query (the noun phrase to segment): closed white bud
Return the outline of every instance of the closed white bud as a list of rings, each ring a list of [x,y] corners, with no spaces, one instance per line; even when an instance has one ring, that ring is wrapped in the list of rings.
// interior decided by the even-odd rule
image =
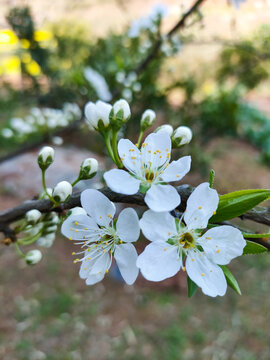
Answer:
[[[63,202],[69,198],[72,193],[72,186],[69,182],[65,181],[62,181],[57,184],[53,190],[52,197],[58,202]]]
[[[112,110],[110,114],[110,121],[113,127],[117,129],[120,129],[126,121],[128,121],[131,115],[131,112],[130,107],[127,101],[123,99],[120,99],[114,104]]]
[[[28,252],[25,256],[25,260],[28,265],[32,265],[36,264],[40,261],[42,257],[42,253],[38,250],[36,249]]]
[[[73,215],[87,215],[86,211],[81,207],[75,207],[71,209],[70,209],[67,214],[68,216]]]
[[[192,132],[190,128],[185,126],[179,126],[174,132],[172,136],[172,140],[173,146],[178,147],[188,144],[189,144],[192,138]]]
[[[141,127],[142,131],[144,131],[148,128],[152,126],[156,118],[156,114],[153,110],[149,109],[146,109],[142,115],[141,122]]]
[[[48,234],[44,236],[43,236],[37,240],[37,245],[39,246],[48,248],[51,247],[54,241],[56,236],[55,237],[55,233],[50,233]]]
[[[38,161],[39,167],[43,170],[45,170],[50,166],[54,159],[54,150],[52,147],[46,146],[40,150],[38,157]]]
[[[82,180],[84,180],[92,178],[97,173],[98,167],[98,162],[96,159],[92,158],[88,158],[84,160],[81,165],[79,177]]]
[[[102,101],[97,101],[96,103],[90,102],[88,102],[85,106],[85,112],[86,120],[90,126],[96,130],[101,131],[108,127],[110,124],[109,116],[111,111],[112,107],[111,105]]]
[[[40,211],[36,209],[32,209],[34,210],[29,210],[26,214],[26,218],[27,222],[34,224],[38,222],[38,221],[41,217],[42,215]]]
[[[155,132],[159,132],[162,131],[166,132],[169,136],[172,136],[173,132],[173,128],[172,126],[168,124],[163,124],[165,125],[162,125],[155,130]]]

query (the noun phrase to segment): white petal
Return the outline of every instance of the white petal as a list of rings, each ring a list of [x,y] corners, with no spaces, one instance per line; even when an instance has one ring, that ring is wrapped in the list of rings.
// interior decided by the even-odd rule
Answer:
[[[162,242],[153,242],[146,247],[142,254],[140,254],[137,261],[137,265],[140,269],[143,275],[147,280],[154,281],[161,281],[167,278],[174,276],[180,269],[182,265],[182,259],[178,256],[177,249],[175,246]]]
[[[138,276],[139,270],[136,265],[137,258],[138,256],[135,247],[131,244],[119,244],[121,245],[117,245],[114,254],[115,259],[121,274],[126,283],[129,285],[133,284]]]
[[[170,211],[174,209],[180,204],[181,200],[179,195],[177,191],[173,186],[169,185],[162,185],[158,184],[160,185],[152,185],[150,189],[147,192],[145,197],[145,201],[148,207],[152,210],[156,212],[161,212]]]
[[[94,263],[94,260],[90,260],[86,259],[81,263],[80,271],[79,272],[80,278],[85,279],[87,278],[92,267]],[[85,256],[89,254],[86,251]]]
[[[81,202],[82,206],[86,211],[96,222],[98,224],[102,226],[106,226],[109,224],[115,213],[115,206],[107,197],[97,190],[93,189],[87,189],[81,193]]]
[[[63,223],[61,229],[62,234],[66,237],[73,240],[92,239],[90,238],[95,237],[99,228],[93,219],[86,215],[70,215]]]
[[[156,167],[162,166],[165,162],[170,160],[171,150],[171,139],[169,135],[165,132],[161,131],[162,132],[152,133],[148,135],[143,143],[141,149],[142,158],[143,162],[148,166],[150,161]]]
[[[131,208],[125,208],[119,215],[116,225],[117,234],[122,241],[125,242],[134,242],[138,240],[140,232],[139,218],[135,210]]]
[[[89,275],[86,280],[86,285],[93,285],[103,280],[105,275],[104,273],[100,274],[94,275]]]
[[[198,251],[190,251],[188,254],[185,265],[188,276],[200,287],[201,287],[204,294],[214,297],[218,296],[222,296],[225,294],[227,287],[227,283],[223,272],[220,267],[208,259],[206,254]]]
[[[199,243],[203,248],[206,253],[208,258],[214,262],[221,265],[226,265],[234,258],[242,255],[244,247],[246,246],[246,242],[243,237],[239,230],[231,226],[221,226],[209,230],[199,239]]]
[[[209,187],[209,183],[203,183],[196,187],[190,196],[187,201],[187,205],[184,217],[184,219],[189,229],[202,229],[206,227],[208,223],[208,220],[212,217],[213,213],[217,208],[219,199],[217,192],[213,189]]]
[[[128,195],[132,195],[138,192],[140,184],[140,180],[138,180],[131,176],[127,171],[117,169],[113,169],[104,173],[104,178],[108,187],[113,191],[119,193]]]
[[[182,179],[190,170],[191,164],[191,157],[189,156],[185,156],[176,161],[172,161],[169,165],[164,171],[161,177],[166,182],[178,181]]]
[[[139,150],[130,140],[126,139],[121,139],[118,144],[118,151],[120,158],[122,161],[125,167],[130,171],[134,173],[137,173],[137,169],[141,166],[141,154]]]
[[[155,212],[151,210],[147,210],[143,215],[140,221],[140,225],[143,233],[146,238],[151,241],[166,241],[175,234],[177,233],[176,225],[175,222],[175,218],[168,212]]]
[[[105,275],[106,271],[110,269],[109,268],[111,263],[111,258],[108,252],[104,253],[101,253],[101,254],[94,262],[89,273],[89,275],[101,275],[101,274]]]

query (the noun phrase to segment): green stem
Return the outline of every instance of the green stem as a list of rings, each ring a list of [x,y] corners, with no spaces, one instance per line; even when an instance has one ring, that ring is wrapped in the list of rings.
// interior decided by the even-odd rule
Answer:
[[[114,156],[114,154],[111,146],[110,137],[110,131],[105,131],[107,132],[102,133],[103,139],[104,137],[105,144],[107,148],[109,154],[114,163],[116,163]]]
[[[112,147],[114,155],[116,166],[117,164],[118,168],[123,168],[123,165],[119,157],[117,147],[117,132],[118,131],[114,130],[112,132]]]
[[[42,182],[43,188],[45,193],[54,205],[57,205],[57,203],[49,193],[48,194],[45,178],[45,172],[46,171],[42,170]]]
[[[209,180],[209,184],[210,188],[213,188],[215,176],[215,172],[212,168],[210,171]]]
[[[23,245],[28,245],[33,243],[34,242],[42,235],[43,230],[42,228],[39,232],[34,235],[23,238],[17,241],[18,244]]]
[[[258,234],[252,234],[246,233],[242,233],[243,237],[248,238],[265,238],[270,237],[270,233]]]
[[[141,130],[139,136],[137,143],[137,146],[139,150],[140,146],[144,132]]]
[[[14,243],[16,251],[19,256],[24,258],[25,257],[24,253],[20,250],[19,246],[16,242]]]
[[[80,180],[81,180],[79,176],[75,181],[71,184],[73,188]]]

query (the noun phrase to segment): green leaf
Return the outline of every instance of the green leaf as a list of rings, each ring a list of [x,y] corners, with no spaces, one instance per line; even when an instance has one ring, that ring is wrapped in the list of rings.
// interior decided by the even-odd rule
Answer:
[[[241,295],[241,291],[239,286],[235,278],[228,268],[228,267],[224,265],[220,265],[221,269],[222,269],[227,281],[228,286],[229,286],[239,295]]]
[[[245,247],[243,251],[243,255],[254,254],[260,254],[268,251],[268,249],[264,247],[264,246],[251,241],[246,240],[247,245]]]
[[[256,189],[252,190],[243,190],[230,193],[223,195],[219,196],[219,203],[218,208],[215,215],[211,217],[210,222],[214,223],[223,221],[231,219],[239,216],[250,210],[256,206],[260,203],[270,198],[270,190],[264,189]]]
[[[188,277],[190,276],[187,276],[188,293],[188,295],[189,299],[190,298],[194,295],[196,291],[198,286]]]

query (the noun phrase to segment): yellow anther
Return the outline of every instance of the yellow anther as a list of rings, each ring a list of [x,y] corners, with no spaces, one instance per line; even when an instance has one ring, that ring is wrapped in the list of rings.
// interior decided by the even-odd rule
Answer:
[[[87,237],[83,236],[83,240],[84,239]]]
[[[91,251],[89,247],[87,250],[89,253]]]
[[[206,237],[207,240],[211,240],[211,237]]]
[[[121,245],[123,242],[122,240],[119,241]]]
[[[148,153],[151,153],[151,150],[148,150]]]
[[[74,224],[75,225],[77,226],[78,224],[77,220]]]
[[[186,269],[183,265],[182,269],[185,273]]]
[[[104,249],[103,252],[104,253],[107,251]]]
[[[71,231],[73,231],[73,228],[70,228]]]
[[[201,276],[205,276],[205,273],[201,273]]]
[[[77,253],[73,252],[72,251],[72,255],[75,255]]]
[[[146,144],[144,143],[143,142],[142,147],[145,148]]]
[[[170,149],[166,148],[166,152],[170,151],[168,150]]]
[[[138,143],[136,143],[135,146],[138,147]]]
[[[109,271],[107,268],[105,272],[108,273]]]
[[[86,267],[82,269],[86,271],[88,269]]]
[[[215,252],[219,253],[220,251],[220,249],[219,249]]]
[[[192,259],[193,263],[195,260],[193,257]]]
[[[102,219],[102,216],[100,216],[100,219]]]
[[[132,156],[131,159],[134,160],[138,157],[135,156]]]
[[[171,235],[171,232],[168,232],[168,235]]]
[[[91,257],[88,257],[88,260],[91,260]]]
[[[202,208],[202,206],[199,206],[198,209],[201,210]]]
[[[213,215],[216,215],[216,211],[213,211]]]
[[[84,230],[88,230],[87,226],[85,229],[84,227]]]
[[[162,250],[166,251],[168,249],[166,247]]]
[[[179,178],[180,178],[180,175],[177,174],[176,177]]]
[[[72,241],[72,239],[73,238],[69,237],[69,240]]]

